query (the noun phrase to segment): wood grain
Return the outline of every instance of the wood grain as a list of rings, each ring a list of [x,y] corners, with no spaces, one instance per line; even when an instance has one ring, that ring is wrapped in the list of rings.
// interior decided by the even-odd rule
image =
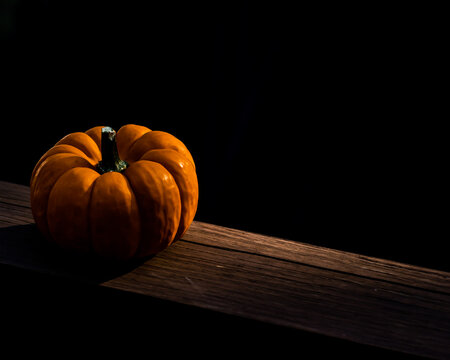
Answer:
[[[97,259],[83,259],[50,246],[38,233],[34,225],[29,206],[29,188],[0,181],[0,263],[44,274],[49,274],[123,291],[174,302],[259,321],[406,353],[440,359],[450,358],[450,273],[340,251],[204,223],[195,221],[182,239],[158,255],[140,262],[121,265],[107,264]]]

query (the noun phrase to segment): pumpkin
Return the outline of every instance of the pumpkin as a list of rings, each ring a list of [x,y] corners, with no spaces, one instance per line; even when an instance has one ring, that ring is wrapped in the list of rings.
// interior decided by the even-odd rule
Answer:
[[[145,257],[161,251],[183,236],[192,222],[196,212],[198,200],[198,184],[194,160],[185,145],[173,135],[162,131],[153,131],[144,126],[129,124],[123,126],[116,132],[110,127],[97,126],[85,132],[74,132],[64,137],[42,156],[33,170],[30,183],[32,212],[38,229],[50,241],[68,250],[83,253],[93,253],[108,258],[122,260]]]

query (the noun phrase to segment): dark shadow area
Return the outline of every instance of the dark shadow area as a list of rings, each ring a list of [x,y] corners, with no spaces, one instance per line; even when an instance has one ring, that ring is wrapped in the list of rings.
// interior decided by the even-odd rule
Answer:
[[[75,254],[64,250],[46,241],[36,228],[35,224],[26,224],[0,228],[0,258],[6,259],[9,264],[14,265],[16,260],[20,267],[25,265],[29,270],[34,269],[65,278],[70,278],[77,281],[85,281],[91,284],[98,284],[117,277],[121,275],[129,272],[147,260],[148,258],[126,262],[114,262],[97,257],[80,254]]]
[[[3,351],[13,348],[20,354],[24,344],[35,353],[57,354],[61,351],[77,354],[116,354],[147,356],[162,352],[167,356],[194,356],[198,358],[210,358],[218,355],[230,358],[242,357],[257,358],[289,358],[295,355],[310,358],[336,356],[352,359],[378,359],[388,356],[398,359],[418,359],[418,357],[298,330],[282,327],[153,298],[136,294],[129,294],[116,290],[90,285],[61,281],[57,278],[1,265],[2,295],[2,317],[2,341]]]

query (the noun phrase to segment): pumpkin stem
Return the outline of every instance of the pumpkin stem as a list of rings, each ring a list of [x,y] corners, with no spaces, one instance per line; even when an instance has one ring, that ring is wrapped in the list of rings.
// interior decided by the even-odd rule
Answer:
[[[101,145],[102,160],[98,163],[97,168],[98,172],[101,174],[112,171],[121,172],[127,168],[128,164],[124,161],[119,158],[116,141],[116,132],[110,127],[107,126],[102,128]]]

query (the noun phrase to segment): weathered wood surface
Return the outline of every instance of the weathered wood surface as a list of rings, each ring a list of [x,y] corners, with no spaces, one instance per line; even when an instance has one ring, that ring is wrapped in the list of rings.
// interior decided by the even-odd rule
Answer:
[[[172,246],[156,256],[141,262],[122,266],[100,264],[96,259],[81,259],[63,252],[47,244],[39,235],[34,225],[29,205],[29,189],[22,185],[0,182],[0,263],[19,268],[89,283],[189,305],[277,325],[303,330],[406,353],[441,359],[450,358],[450,273],[339,251],[194,221],[186,235]]]

